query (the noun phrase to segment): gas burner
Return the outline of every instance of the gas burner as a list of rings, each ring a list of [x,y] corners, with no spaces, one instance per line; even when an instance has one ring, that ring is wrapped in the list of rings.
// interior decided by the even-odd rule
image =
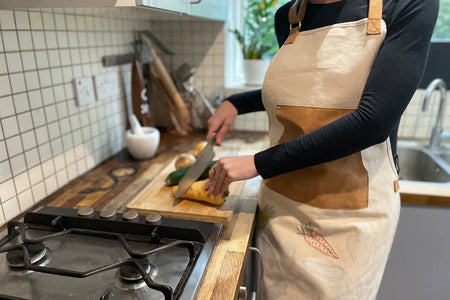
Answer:
[[[38,243],[36,244],[28,244],[24,245],[27,249],[31,260],[31,264],[36,264],[45,258],[47,252],[44,243]],[[22,249],[9,251],[6,255],[6,259],[9,266],[15,268],[23,268],[25,264],[24,261],[24,252]]]
[[[142,276],[134,265],[124,265],[120,267],[120,275],[121,279],[122,279],[129,282],[132,281],[138,281],[142,279]],[[142,266],[142,267],[149,276],[153,279],[156,275],[156,267],[149,263],[147,259],[140,259],[136,261]]]

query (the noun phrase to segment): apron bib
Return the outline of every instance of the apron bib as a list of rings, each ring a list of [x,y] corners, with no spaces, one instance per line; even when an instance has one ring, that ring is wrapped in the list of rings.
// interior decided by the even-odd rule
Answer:
[[[400,201],[398,190],[398,177],[392,157],[389,140],[349,156],[333,161],[280,175],[262,182],[258,200],[260,209],[257,221],[256,238],[257,246],[261,251],[263,266],[262,299],[351,299],[360,300],[375,299],[394,237],[399,215]],[[298,28],[292,29],[290,36],[274,57],[267,71],[262,90],[263,103],[268,114],[270,143],[276,145],[315,130],[353,111],[358,105],[372,65],[386,34],[386,25],[382,18],[382,0],[370,0],[368,18],[300,32]],[[291,13],[299,1],[290,10],[290,23],[296,23],[302,20],[306,4],[301,5],[299,14]]]

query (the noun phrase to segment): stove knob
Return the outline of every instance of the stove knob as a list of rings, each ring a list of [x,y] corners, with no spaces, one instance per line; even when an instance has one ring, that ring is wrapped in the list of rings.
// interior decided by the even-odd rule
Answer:
[[[126,212],[122,215],[123,219],[129,222],[136,222],[138,220],[138,216],[139,216],[137,212],[135,211],[128,211]]]
[[[111,218],[115,217],[115,213],[116,214],[115,210],[111,209],[103,209],[100,213],[100,217],[103,219],[113,219]]]
[[[155,223],[161,220],[161,215],[157,214],[149,214],[151,215],[147,215],[145,219],[147,223]]]
[[[79,216],[84,216],[84,217],[92,215],[94,213],[94,209],[91,207],[84,207],[80,208],[77,212]]]

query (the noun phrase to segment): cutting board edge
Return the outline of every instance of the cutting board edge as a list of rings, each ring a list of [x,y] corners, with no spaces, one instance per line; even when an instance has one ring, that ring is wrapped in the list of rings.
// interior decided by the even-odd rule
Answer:
[[[137,212],[141,214],[158,214],[162,216],[162,217],[182,219],[187,220],[191,220],[209,222],[215,223],[228,224],[231,220],[233,216],[233,212],[228,216],[216,216],[200,215],[189,213],[191,214],[187,214],[183,212],[170,212],[162,210],[154,209],[146,209],[129,206],[127,206],[126,211],[130,211],[132,210]]]

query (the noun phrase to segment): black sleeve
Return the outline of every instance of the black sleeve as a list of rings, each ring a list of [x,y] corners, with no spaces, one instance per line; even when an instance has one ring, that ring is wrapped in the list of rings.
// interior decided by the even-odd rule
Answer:
[[[385,141],[397,124],[403,112],[408,104],[420,81],[427,58],[430,40],[437,16],[439,5],[439,0],[418,1],[410,0],[399,0],[395,8],[392,19],[388,26],[388,32],[376,58],[368,78],[360,103],[355,111],[317,130],[284,143],[272,147],[255,155],[255,164],[260,175],[264,178],[268,178],[295,170],[337,159],[355,153],[378,143]]]
[[[231,96],[225,99],[229,101],[236,107],[238,114],[243,114],[258,111],[263,111],[264,109],[261,93],[261,89],[256,90],[240,93]]]
[[[226,100],[230,101],[236,108],[239,114],[243,114],[258,111],[263,111],[264,109],[261,93],[261,89],[252,91],[236,94],[229,97]],[[293,2],[294,1],[290,1],[290,2],[280,7],[277,11],[275,15],[275,31],[279,47],[281,47],[286,39],[289,33],[289,22],[287,17],[289,9]]]

